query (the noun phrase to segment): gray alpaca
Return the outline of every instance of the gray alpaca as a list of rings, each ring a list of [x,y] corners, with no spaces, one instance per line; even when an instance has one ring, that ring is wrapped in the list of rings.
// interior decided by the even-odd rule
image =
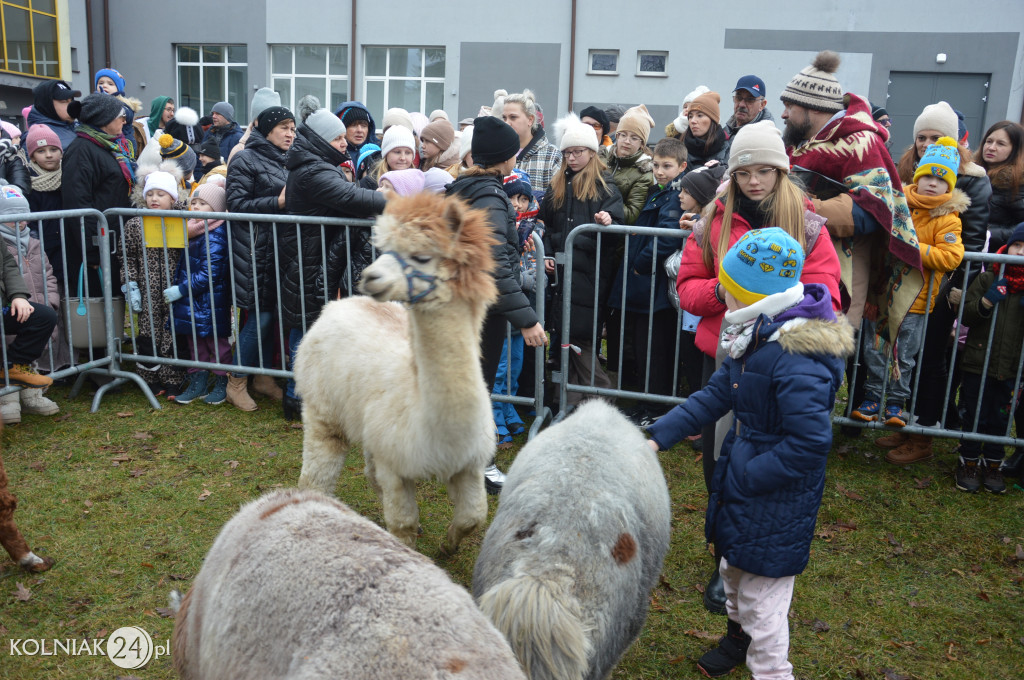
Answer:
[[[650,591],[657,583],[670,538],[670,498],[660,465],[639,430],[608,404],[595,400],[586,403],[562,423],[545,430],[520,451],[508,473],[497,513],[484,539],[474,571],[473,594],[482,610],[506,637],[531,680],[599,679],[606,677],[641,630],[647,615]]]
[[[466,590],[452,582],[440,568],[340,502],[315,491],[280,490],[245,505],[222,529],[178,612],[172,642],[175,668],[183,679],[365,679],[374,678],[488,680],[524,680],[524,676],[504,639],[478,610]]]

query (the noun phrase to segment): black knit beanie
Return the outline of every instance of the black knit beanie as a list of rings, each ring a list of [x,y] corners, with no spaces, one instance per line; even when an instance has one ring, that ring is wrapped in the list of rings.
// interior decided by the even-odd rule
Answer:
[[[94,93],[87,96],[79,102],[72,102],[68,107],[69,115],[83,123],[97,129],[104,127],[120,116],[125,114],[124,105],[118,98],[107,94]]]
[[[607,135],[610,129],[610,121],[606,111],[594,106],[590,106],[583,109],[579,115],[581,119],[584,117],[590,117],[602,124],[602,136]]]
[[[295,115],[287,108],[280,106],[273,106],[262,111],[257,120],[257,130],[265,137],[281,122],[287,120],[295,121]]]
[[[680,189],[691,195],[698,204],[702,208],[712,201],[716,193],[726,169],[724,163],[710,167],[706,166],[698,167],[685,174],[680,181]]]
[[[346,127],[357,121],[364,121],[369,122],[370,118],[367,110],[360,107],[352,106],[343,111],[341,117],[342,122],[346,125]]]
[[[519,136],[511,126],[496,117],[489,116],[475,118],[471,147],[474,164],[483,167],[488,167],[496,165],[516,156],[520,149]]]

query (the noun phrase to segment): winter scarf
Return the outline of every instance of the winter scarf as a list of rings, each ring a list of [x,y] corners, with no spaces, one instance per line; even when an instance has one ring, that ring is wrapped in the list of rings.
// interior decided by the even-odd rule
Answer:
[[[135,172],[136,165],[120,146],[116,143],[115,138],[103,132],[85,124],[80,124],[76,130],[78,137],[85,139],[98,146],[111,152],[118,163],[129,188],[129,194],[134,187],[136,182]]]
[[[172,98],[164,96],[161,96],[154,99],[151,104],[150,114],[147,123],[150,134],[150,136],[154,136],[157,129],[162,128],[162,118],[164,109],[167,103]]]
[[[212,231],[222,225],[225,220],[218,220],[210,221],[206,219],[198,218],[200,219],[190,219],[186,221],[187,233],[189,240],[201,235],[207,231]]]
[[[866,315],[876,315],[878,345],[895,341],[899,327],[923,285],[923,278],[920,251],[910,212],[895,165],[884,145],[885,141],[873,119],[870,104],[858,95],[846,94],[844,98],[845,114],[829,123],[808,142],[788,150],[791,162],[840,182],[847,187],[854,202],[880,224],[887,243],[881,262],[872,263],[872,270],[879,275],[869,286]],[[852,238],[843,238],[837,248],[844,280],[848,284],[852,276]]]
[[[765,297],[753,304],[738,310],[727,312],[724,316],[724,321],[728,325],[723,332],[721,343],[723,349],[735,360],[744,355],[750,343],[755,323],[762,314],[772,318],[804,300],[804,285],[798,281],[794,286],[784,291]],[[799,317],[787,320],[769,339],[769,341],[777,340],[779,333],[788,328],[806,323],[806,318]]]
[[[1015,294],[1024,292],[1024,265],[1004,264],[1002,271],[1002,277],[1008,280],[1008,290],[1010,294]],[[1008,245],[1003,245],[997,250],[997,254],[1007,254],[1008,249]],[[996,269],[997,273],[1000,270]]]
[[[0,234],[6,242],[16,245],[18,250],[20,262],[24,262],[28,256],[28,250],[31,234],[28,228],[22,229],[14,225],[0,223]]]
[[[719,152],[723,147],[727,140],[726,132],[720,128],[717,132],[713,141],[709,147],[705,139],[695,137],[688,126],[682,139],[685,145],[689,154],[699,158],[708,158],[713,156]]]
[[[57,170],[49,171],[44,170],[34,161],[30,161],[29,166],[32,172],[31,182],[33,191],[44,192],[48,192],[60,190],[62,181],[62,171],[59,167]]]
[[[763,200],[754,200],[747,197],[741,192],[737,192],[735,199],[735,211],[748,222],[751,230],[774,225],[766,225],[768,214],[764,209],[764,204]]]

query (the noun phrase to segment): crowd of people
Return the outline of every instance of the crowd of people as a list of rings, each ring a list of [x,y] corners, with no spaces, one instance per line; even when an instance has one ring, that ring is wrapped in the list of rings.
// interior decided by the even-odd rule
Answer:
[[[855,420],[883,422],[894,430],[876,440],[890,463],[906,465],[932,457],[932,437],[900,432],[909,422],[1003,436],[1012,416],[1020,427],[1017,375],[1023,339],[1024,265],[967,266],[964,252],[1024,254],[1024,127],[1011,121],[996,122],[973,146],[954,106],[930,101],[915,121],[913,140],[891,140],[888,111],[840,87],[838,54],[825,51],[781,88],[781,129],[769,113],[767,84],[756,75],[740,76],[731,92],[732,112],[723,123],[722,94],[702,85],[685,96],[679,115],[654,142],[654,121],[644,105],[584,108],[547,124],[532,92],[498,92],[476,117],[452,123],[444,111],[387,110],[379,126],[365,104],[351,100],[330,111],[308,96],[291,112],[270,88],[257,90],[243,119],[228,102],[217,102],[205,117],[163,95],[152,100],[147,118],[115,69],[101,69],[87,97],[60,80],[39,84],[23,130],[6,122],[0,135],[0,213],[13,214],[60,209],[192,210],[182,242],[163,249],[146,248],[145,217],[109,222],[114,248],[109,272],[102,270],[96,221],[29,220],[2,225],[4,332],[15,337],[6,350],[6,380],[28,388],[0,399],[5,422],[59,408],[41,392],[72,357],[55,314],[65,290],[100,290],[104,275],[117,283],[136,317],[133,341],[140,373],[157,392],[183,405],[199,400],[254,411],[253,391],[281,401],[286,418],[300,417],[301,395],[254,369],[286,367],[326,301],[350,294],[372,255],[369,229],[289,222],[289,216],[372,219],[394,197],[428,190],[458,197],[487,212],[498,243],[493,248],[499,296],[483,326],[481,355],[488,383],[495,394],[533,394],[534,354],[525,347],[569,347],[567,367],[552,350],[546,368],[562,372],[569,384],[611,388],[613,373],[623,388],[663,397],[702,395],[669,414],[663,401],[641,399],[629,416],[655,433],[655,450],[687,437],[703,451],[705,483],[713,499],[750,495],[746,482],[731,477],[739,439],[796,437],[788,418],[760,396],[786,380],[759,350],[812,320],[849,328],[860,347],[860,364],[832,340],[825,359],[793,359],[793,370],[822,378],[796,401],[815,415],[830,414],[839,377],[845,372]],[[787,609],[794,575],[805,566],[810,534],[793,535],[790,551],[760,573],[751,557],[766,546],[734,541],[733,523],[761,506],[753,499],[707,522],[718,561],[704,604],[729,616],[729,636],[700,663],[714,677],[746,660],[757,678],[759,664],[785,664],[785,637],[762,625],[766,611],[735,602],[745,569],[789,583],[771,591],[776,612]],[[792,506],[794,521],[817,513],[831,428],[800,451],[821,457],[798,472],[785,459],[762,464],[763,483],[790,500],[797,475],[801,500]],[[955,485],[963,491],[1005,492],[1003,446],[967,440],[960,446]],[[579,232],[573,237],[571,289],[562,286],[567,238],[574,227],[587,224],[687,229],[685,243],[638,234]],[[505,445],[525,428],[519,411],[499,401],[494,404],[496,436]],[[757,368],[740,381],[759,398],[729,393],[728,371],[750,359]],[[158,359],[179,357],[179,347],[190,348],[182,357],[222,365],[224,370],[185,369]],[[951,404],[943,399],[956,332],[962,341]],[[504,477],[493,464],[486,473],[488,490],[499,491]],[[564,295],[569,295],[568,337],[562,337]],[[537,262],[532,237],[542,238],[546,260]],[[543,267],[550,286],[537,289],[538,267]],[[570,390],[567,414],[585,395]],[[546,296],[546,319],[536,314],[538,296]],[[732,425],[733,408],[752,434]],[[225,213],[259,214],[260,218],[230,219]]]

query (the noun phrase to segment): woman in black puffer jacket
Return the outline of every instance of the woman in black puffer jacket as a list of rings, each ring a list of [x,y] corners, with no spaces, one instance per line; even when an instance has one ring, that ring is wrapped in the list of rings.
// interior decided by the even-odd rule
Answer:
[[[337,289],[347,287],[348,279],[345,274],[348,264],[346,253],[352,253],[353,269],[364,267],[367,262],[356,263],[357,259],[369,258],[369,228],[353,227],[348,230],[352,235],[352,242],[347,243],[345,227],[302,225],[286,229],[287,234],[279,235],[280,260],[282,264],[281,292],[283,324],[289,328],[289,348],[292,358],[306,329],[316,321],[324,304],[335,297]],[[285,193],[287,211],[294,215],[360,218],[371,218],[382,213],[386,202],[383,194],[361,188],[346,179],[340,167],[348,158],[346,154],[345,128],[338,117],[325,108],[312,113],[298,129],[296,139],[286,158],[286,166],[289,172]],[[289,380],[284,397],[285,416],[290,418],[298,414],[300,403],[294,392],[294,380]],[[358,277],[353,273],[353,284]]]
[[[238,365],[271,367],[273,348],[273,323],[276,309],[279,273],[275,259],[274,223],[232,222],[230,227],[233,283],[236,305],[249,313],[239,334],[236,358]],[[229,211],[238,213],[285,214],[285,187],[288,175],[284,159],[295,138],[295,115],[285,107],[272,107],[262,112],[243,149],[232,158],[227,174],[226,193]],[[234,374],[228,379],[227,400],[242,410],[255,410],[256,404],[246,392],[246,374]],[[277,399],[282,399],[282,392],[273,379],[267,376],[254,376],[253,387],[257,391]],[[278,234],[288,230],[289,226],[277,223]]]

